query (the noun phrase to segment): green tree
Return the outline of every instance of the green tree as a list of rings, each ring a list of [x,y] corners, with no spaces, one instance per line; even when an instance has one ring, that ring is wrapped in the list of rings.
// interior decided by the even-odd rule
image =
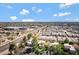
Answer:
[[[11,52],[15,52],[16,48],[16,46],[13,42],[12,44],[10,44],[9,50],[10,54],[14,54]]]
[[[28,40],[32,37],[32,34],[30,32],[27,36]]]
[[[25,48],[25,43],[23,42],[21,42],[19,46],[19,48],[22,48],[20,49]]]
[[[64,41],[64,43],[69,43],[69,40],[66,38]]]
[[[38,47],[38,38],[37,34],[34,34],[33,39],[33,45],[34,47]]]
[[[52,46],[53,51],[52,49],[53,53],[54,51],[54,54],[58,55],[62,55],[64,52],[64,51],[63,47],[64,49],[63,45],[59,44],[60,45]]]
[[[70,45],[73,45],[75,43],[73,42],[69,42]]]
[[[6,35],[9,36],[10,34],[10,32],[6,32]]]
[[[40,54],[40,50],[38,46],[38,37],[36,33],[35,33],[33,37],[33,49],[35,53],[36,54]]]
[[[18,32],[15,34],[18,35],[20,33]]]
[[[26,36],[24,36],[23,41],[24,42],[26,42],[27,38],[26,40]]]
[[[34,51],[36,55],[37,53],[37,55],[42,54],[42,49],[41,49],[37,47],[36,48]]]

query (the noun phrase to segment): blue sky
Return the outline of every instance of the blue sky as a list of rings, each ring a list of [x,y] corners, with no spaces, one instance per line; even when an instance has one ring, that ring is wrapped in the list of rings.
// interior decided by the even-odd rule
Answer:
[[[24,4],[20,3],[14,4],[15,3],[7,4],[2,4],[4,3],[0,4],[0,22],[79,22],[79,4],[71,3],[34,3],[36,4],[32,3],[24,3],[26,4],[22,3]]]

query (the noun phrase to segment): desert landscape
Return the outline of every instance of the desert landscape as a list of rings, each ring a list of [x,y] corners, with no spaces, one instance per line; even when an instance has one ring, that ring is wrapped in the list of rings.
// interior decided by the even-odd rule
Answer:
[[[3,22],[1,23],[0,24],[0,54],[3,55],[78,55],[79,53],[79,29],[78,31],[79,27],[79,23],[77,22]]]

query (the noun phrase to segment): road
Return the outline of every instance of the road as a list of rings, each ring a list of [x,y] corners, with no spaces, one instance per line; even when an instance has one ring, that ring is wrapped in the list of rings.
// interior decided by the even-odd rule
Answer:
[[[16,43],[20,43],[25,35],[26,37],[28,33],[26,31],[26,34],[23,34],[19,37],[18,37],[12,41],[10,42],[8,42],[4,45],[0,47],[0,53],[5,51],[5,50],[9,49],[10,43],[15,42]],[[41,28],[39,28],[31,31],[32,33],[37,32],[38,32],[39,29],[39,33],[41,29],[44,28],[44,27]],[[4,54],[9,54],[5,52]]]
[[[24,36],[25,36],[29,33],[25,34],[22,34],[22,36],[18,37],[12,41],[11,42],[7,42],[7,43],[0,47],[0,53],[5,51],[5,50],[9,49],[9,47],[12,42],[17,43],[21,42]],[[6,54],[6,53],[5,52],[5,54]]]

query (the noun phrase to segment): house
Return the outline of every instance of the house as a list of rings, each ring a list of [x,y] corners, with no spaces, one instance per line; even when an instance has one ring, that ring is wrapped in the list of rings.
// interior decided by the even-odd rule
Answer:
[[[72,45],[70,49],[69,48],[70,52],[71,53],[76,53],[76,50]]]
[[[65,50],[69,50],[71,46],[72,45],[66,44],[64,44],[64,48]]]
[[[76,50],[79,50],[79,46],[76,44],[73,45]]]
[[[73,45],[65,44],[64,45],[65,50],[70,52],[71,53],[75,53],[76,51],[76,50]]]

